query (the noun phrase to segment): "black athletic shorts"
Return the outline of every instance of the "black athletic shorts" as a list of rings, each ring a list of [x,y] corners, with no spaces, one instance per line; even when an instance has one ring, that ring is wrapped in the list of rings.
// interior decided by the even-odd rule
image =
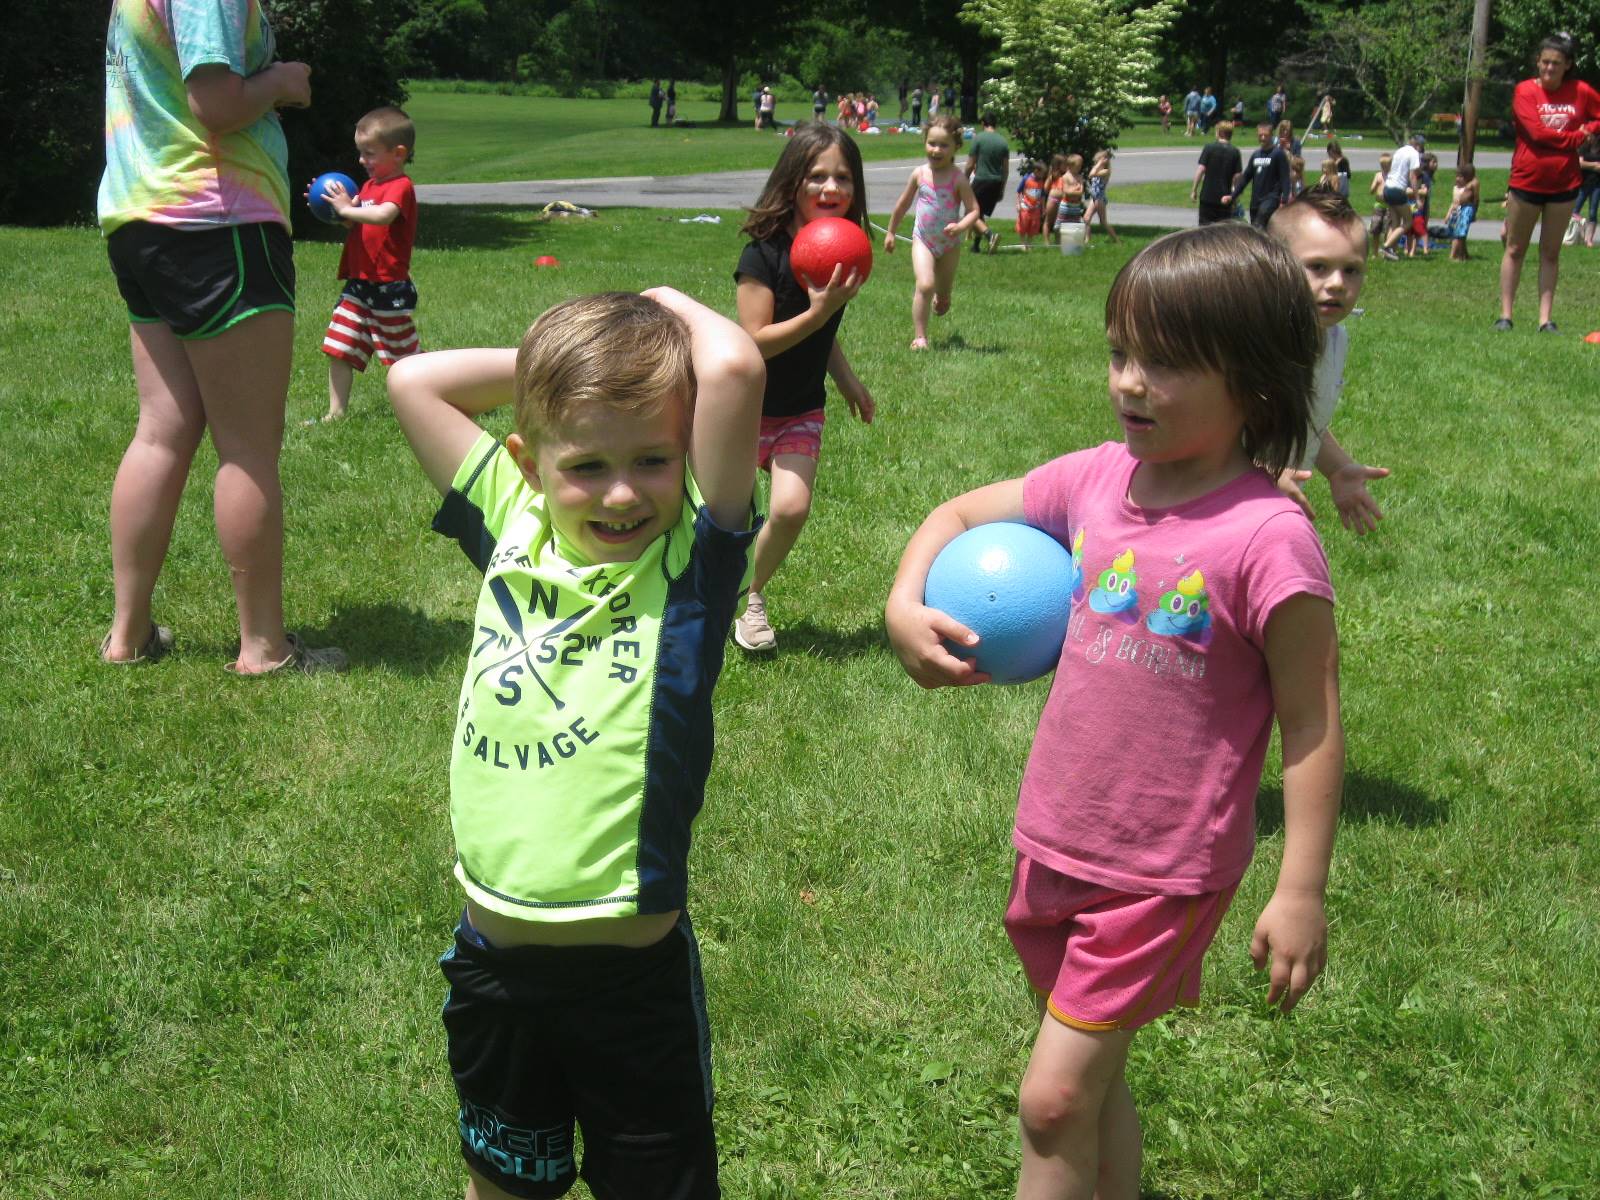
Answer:
[[[1004,180],[974,180],[971,186],[980,209],[981,216],[986,219],[992,215],[1004,191]]]
[[[457,1090],[462,1154],[472,1169],[510,1194],[537,1200],[562,1196],[574,1183],[574,1123],[583,1137],[582,1176],[597,1200],[713,1200],[720,1196],[713,1124],[709,1033],[697,945],[686,913],[664,939],[644,949],[603,946],[494,948],[462,916],[453,947],[439,962],[450,988],[443,1012],[450,1066]]]
[[[1234,206],[1230,203],[1226,204],[1201,201],[1198,206],[1198,225],[1206,225],[1232,219],[1235,214]]]
[[[1575,189],[1556,192],[1541,192],[1508,186],[1508,192],[1524,203],[1535,206],[1541,206],[1553,203],[1557,204],[1575,201],[1581,189]]]
[[[165,323],[181,338],[199,339],[214,336],[255,314],[272,310],[295,311],[295,277],[291,237],[282,226],[268,223],[185,230],[138,220],[121,226],[107,238],[108,253],[119,291],[127,305],[132,323]]]

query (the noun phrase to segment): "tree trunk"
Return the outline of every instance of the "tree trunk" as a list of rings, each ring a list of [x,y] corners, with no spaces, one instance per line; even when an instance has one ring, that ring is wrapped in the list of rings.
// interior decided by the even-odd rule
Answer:
[[[736,60],[730,57],[723,70],[722,91],[722,101],[718,119],[723,122],[738,123],[738,118],[736,89],[738,80],[738,69]]]
[[[1227,108],[1228,56],[1228,47],[1225,41],[1219,39],[1212,42],[1208,51],[1208,80],[1218,104],[1216,121],[1220,121]]]

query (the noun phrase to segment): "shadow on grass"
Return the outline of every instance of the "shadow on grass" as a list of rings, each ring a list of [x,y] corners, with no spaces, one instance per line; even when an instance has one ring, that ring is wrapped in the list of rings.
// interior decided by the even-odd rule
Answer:
[[[541,205],[443,204],[420,205],[416,244],[418,248],[432,250],[529,248],[546,241],[546,223],[536,218]]]
[[[875,650],[888,648],[887,636],[880,623],[849,630],[821,627],[809,621],[803,621],[796,624],[779,624],[777,655],[798,654],[834,661],[846,661],[863,656]],[[748,655],[758,661],[761,655]]]
[[[934,349],[988,355],[998,355],[1006,352],[1007,348],[995,343],[969,343],[960,332],[956,332],[947,337],[937,339],[934,343]]]
[[[361,604],[340,608],[324,630],[319,630],[310,644],[338,644],[348,652],[354,665],[382,665],[410,675],[431,675],[441,664],[461,665],[473,631],[470,622],[458,619],[439,620],[414,609],[392,604]]]
[[[1419,828],[1441,824],[1449,819],[1449,803],[1404,784],[1352,771],[1345,778],[1340,818],[1343,823],[1387,823]],[[1283,795],[1281,787],[1262,788],[1257,797],[1256,828],[1258,836],[1270,835],[1283,829]]]

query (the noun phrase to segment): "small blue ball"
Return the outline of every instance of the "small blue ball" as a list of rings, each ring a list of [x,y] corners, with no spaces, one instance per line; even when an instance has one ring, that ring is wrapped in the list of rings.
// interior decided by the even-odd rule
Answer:
[[[978,669],[991,675],[994,683],[1020,683],[1040,677],[1054,668],[1059,660],[1071,611],[1074,571],[1070,553],[1056,539],[1034,527],[1010,521],[974,526],[948,543],[932,564],[925,585],[925,603],[952,616],[980,636],[976,649],[949,644],[951,652],[962,658],[975,658]]]
[[[330,183],[339,183],[353,199],[358,190],[357,185],[349,176],[339,172],[328,172],[315,177],[308,190],[308,203],[313,216],[324,223],[337,224],[341,221],[326,198],[326,189]]]

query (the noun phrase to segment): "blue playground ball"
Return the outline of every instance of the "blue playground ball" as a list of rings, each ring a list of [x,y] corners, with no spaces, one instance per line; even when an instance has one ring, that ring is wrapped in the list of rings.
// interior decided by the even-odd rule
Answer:
[[[952,616],[980,636],[976,649],[946,643],[959,658],[975,658],[978,669],[991,675],[994,683],[1009,684],[1035,679],[1054,669],[1060,657],[1071,609],[1074,574],[1071,554],[1055,538],[1031,526],[1008,521],[974,526],[948,543],[931,566],[925,586],[925,603]]]
[[[311,212],[320,221],[337,225],[341,220],[335,213],[326,197],[326,189],[330,183],[339,183],[353,199],[359,188],[349,176],[338,172],[328,172],[315,177],[308,190],[308,201]]]

